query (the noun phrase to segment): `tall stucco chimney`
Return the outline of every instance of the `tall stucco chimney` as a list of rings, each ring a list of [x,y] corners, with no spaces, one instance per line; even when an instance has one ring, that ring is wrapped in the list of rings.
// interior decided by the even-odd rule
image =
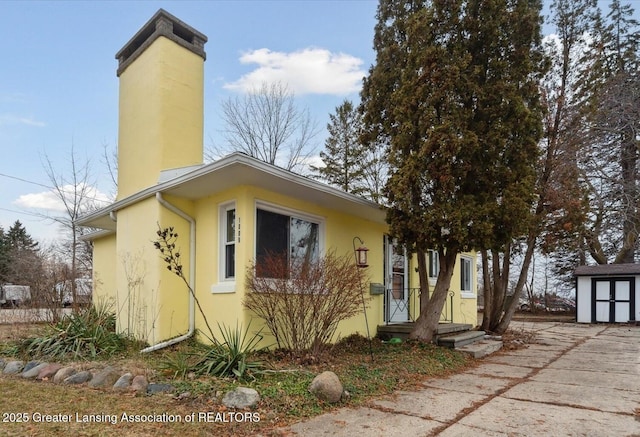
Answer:
[[[118,200],[158,183],[160,171],[202,164],[203,159],[203,108],[205,44],[208,38],[161,8],[127,43],[116,55],[119,62],[117,73],[120,85],[119,98],[118,173]]]

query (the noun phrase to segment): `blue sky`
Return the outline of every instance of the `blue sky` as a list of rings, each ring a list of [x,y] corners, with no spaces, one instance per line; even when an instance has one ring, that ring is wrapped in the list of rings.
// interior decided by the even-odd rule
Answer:
[[[328,115],[346,98],[357,101],[361,80],[374,59],[372,43],[377,2],[370,0],[342,1],[235,1],[181,2],[131,1],[91,2],[0,2],[0,15],[4,24],[0,27],[0,147],[0,224],[5,230],[18,218],[34,238],[48,240],[56,238],[58,226],[29,214],[58,214],[57,206],[45,185],[50,185],[42,163],[48,156],[57,171],[68,173],[71,145],[80,162],[90,159],[97,190],[93,195],[100,197],[113,191],[101,155],[105,144],[113,149],[117,142],[118,88],[116,53],[158,9],[162,8],[207,35],[205,73],[205,146],[221,138],[220,102],[241,92],[244,86],[273,74],[280,80],[289,82],[299,105],[310,109],[321,133],[316,137],[318,151],[322,147]]]
[[[59,208],[47,187],[51,184],[44,170],[44,162],[48,156],[57,172],[68,174],[72,144],[79,162],[91,161],[95,183],[94,197],[102,198],[110,194],[112,187],[102,157],[104,147],[115,148],[117,140],[118,83],[115,54],[160,7],[207,35],[205,73],[205,146],[222,139],[220,102],[263,80],[272,79],[288,82],[300,107],[308,107],[320,130],[316,139],[317,151],[322,150],[328,117],[345,98],[357,101],[362,78],[375,59],[372,44],[377,0],[270,1],[66,1],[4,1],[0,2],[0,63],[0,225],[6,230],[16,220],[20,220],[34,238],[45,242],[58,236],[57,226],[32,214],[57,215]],[[637,10],[640,2],[632,0]]]

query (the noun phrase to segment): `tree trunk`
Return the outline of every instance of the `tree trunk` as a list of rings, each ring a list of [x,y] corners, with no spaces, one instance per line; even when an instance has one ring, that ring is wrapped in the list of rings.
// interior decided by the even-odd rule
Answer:
[[[426,263],[426,254],[423,250],[419,249],[417,251],[418,268],[418,272],[420,288],[420,297],[419,301],[420,307],[420,314],[427,310],[429,301],[429,290],[428,271],[428,267]]]
[[[454,267],[458,251],[449,249],[446,253],[442,250],[439,251],[440,263],[440,269],[434,291],[417,320],[413,329],[409,335],[409,339],[417,339],[428,343],[434,340],[435,335],[441,315],[443,307],[449,292]],[[418,269],[425,269],[424,273],[419,275],[422,278],[428,276],[426,269],[426,263],[418,263]],[[421,291],[424,285],[421,282]]]
[[[483,310],[483,317],[481,329],[485,331],[491,331],[491,327],[493,311],[493,290],[489,274],[488,262],[489,262],[487,250],[481,250],[483,278],[483,297],[484,301]]]
[[[501,320],[497,321],[497,322],[491,331],[497,334],[502,334],[507,330],[515,311],[518,306],[519,300],[527,278],[529,269],[535,249],[536,237],[533,232],[530,232],[527,241],[527,248],[518,280],[513,294],[513,298],[509,306],[505,310]]]

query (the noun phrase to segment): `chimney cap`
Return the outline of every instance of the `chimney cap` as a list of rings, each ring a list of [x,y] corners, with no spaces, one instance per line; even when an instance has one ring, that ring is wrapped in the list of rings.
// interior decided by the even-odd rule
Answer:
[[[117,73],[118,76],[159,37],[163,36],[173,41],[179,45],[206,59],[206,54],[204,50],[204,45],[208,40],[206,36],[163,9],[159,9],[143,26],[124,46],[115,56],[119,63]]]

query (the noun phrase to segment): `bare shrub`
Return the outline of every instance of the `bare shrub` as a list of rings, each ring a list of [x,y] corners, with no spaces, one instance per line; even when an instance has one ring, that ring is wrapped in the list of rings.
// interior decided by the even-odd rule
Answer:
[[[307,350],[313,355],[319,354],[335,334],[339,322],[354,316],[363,310],[363,288],[364,274],[355,264],[351,256],[338,256],[332,251],[317,260],[302,262],[290,261],[285,257],[273,254],[262,257],[257,266],[255,262],[249,266],[246,274],[247,292],[243,305],[265,321],[266,325],[273,335],[279,348],[288,349],[292,354],[299,355]]]

